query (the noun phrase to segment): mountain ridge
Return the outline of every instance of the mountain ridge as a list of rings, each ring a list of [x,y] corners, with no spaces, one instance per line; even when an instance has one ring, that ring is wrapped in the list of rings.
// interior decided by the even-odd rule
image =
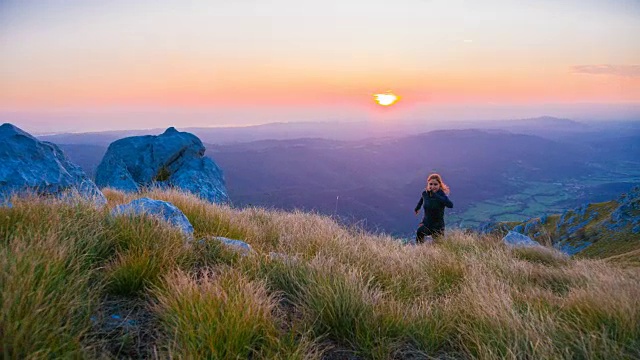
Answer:
[[[200,138],[203,142],[225,144],[240,142],[248,142],[269,139],[282,140],[289,139],[315,137],[329,138],[339,140],[363,140],[369,138],[391,136],[406,136],[416,132],[426,132],[439,129],[455,129],[476,128],[485,129],[508,128],[522,132],[537,132],[548,134],[559,130],[566,131],[575,130],[594,129],[594,125],[573,120],[544,116],[536,118],[524,119],[471,121],[437,122],[427,122],[415,120],[397,121],[389,123],[381,123],[369,121],[285,122],[277,122],[258,125],[235,127],[183,127],[179,130],[193,133]],[[50,135],[39,135],[44,140],[58,143],[76,144],[82,138],[91,138],[91,143],[105,145],[121,137],[149,134],[159,134],[163,132],[163,128],[137,130],[120,130],[97,132],[75,133],[65,133]]]

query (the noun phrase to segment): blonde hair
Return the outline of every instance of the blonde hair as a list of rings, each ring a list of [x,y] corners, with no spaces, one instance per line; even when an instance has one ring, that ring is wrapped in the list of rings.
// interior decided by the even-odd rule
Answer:
[[[427,186],[429,181],[434,179],[439,183],[440,187],[445,193],[445,194],[449,195],[450,191],[450,188],[442,181],[442,177],[438,174],[436,173],[432,173],[434,174],[430,174],[427,178]]]

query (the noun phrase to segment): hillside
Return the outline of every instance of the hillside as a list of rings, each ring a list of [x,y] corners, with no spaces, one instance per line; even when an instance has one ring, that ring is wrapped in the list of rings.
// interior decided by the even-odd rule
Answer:
[[[181,232],[152,217],[110,217],[109,210],[131,200],[135,197],[105,188],[108,205],[102,209],[83,202],[63,202],[50,199],[12,199],[12,207],[0,207],[0,348],[4,358],[104,358],[379,359],[476,358],[483,359],[640,358],[640,268],[592,259],[573,259],[551,249],[508,248],[496,237],[450,232],[438,243],[407,247],[392,237],[370,234],[358,228],[344,228],[328,217],[302,212],[269,211],[258,208],[237,209],[208,203],[182,193],[157,191],[134,196],[168,200],[182,210],[195,229],[194,241],[187,240]],[[245,240],[254,250],[244,257],[214,240],[196,241],[216,235]]]
[[[522,233],[543,244],[549,244],[569,254],[577,254],[582,257],[601,258],[608,258],[640,264],[640,187],[636,187],[627,193],[620,195],[618,199],[599,203],[587,203],[577,208],[567,210],[562,213],[529,219],[522,222],[506,222],[485,224],[481,229],[485,232],[494,232],[499,235],[511,230]]]
[[[303,139],[284,141],[271,141],[221,146],[207,144],[207,153],[224,169],[231,198],[237,206],[255,205],[290,210],[297,208],[327,214],[336,214],[347,219],[366,219],[369,230],[378,229],[401,236],[412,232],[417,222],[412,212],[429,171],[439,172],[450,187],[454,208],[446,213],[449,226],[472,227],[486,221],[521,221],[531,217],[554,213],[587,202],[610,200],[640,182],[639,149],[634,146],[640,138],[617,139],[618,145],[603,155],[601,148],[608,148],[613,139],[604,140],[602,134],[590,140],[583,136],[582,142],[555,141],[539,137],[494,130],[443,130],[399,138],[373,139],[357,142],[346,142],[317,139]],[[591,146],[592,140],[599,146]]]

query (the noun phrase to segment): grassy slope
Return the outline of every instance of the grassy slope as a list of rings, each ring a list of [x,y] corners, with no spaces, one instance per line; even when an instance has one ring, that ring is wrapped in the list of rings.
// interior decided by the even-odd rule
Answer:
[[[303,359],[344,358],[344,352],[367,359],[448,357],[492,359],[553,358],[611,359],[640,357],[640,269],[589,259],[570,259],[551,249],[508,249],[496,238],[450,232],[440,243],[421,246],[404,246],[392,238],[341,227],[329,218],[312,214],[246,209],[241,211],[210,204],[178,192],[156,192],[140,195],[171,201],[185,213],[196,230],[196,239],[215,234],[247,241],[255,251],[245,258],[211,240],[186,245],[181,233],[150,217],[110,218],[107,209],[96,209],[84,203],[68,204],[35,200],[13,200],[14,208],[0,208],[0,351],[4,358],[198,358],[229,359],[264,358]],[[106,190],[110,208],[134,197]],[[272,251],[284,256],[269,256]]]

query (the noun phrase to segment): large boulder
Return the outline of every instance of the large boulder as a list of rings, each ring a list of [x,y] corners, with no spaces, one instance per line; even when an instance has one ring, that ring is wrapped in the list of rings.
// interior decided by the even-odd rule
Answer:
[[[194,228],[182,211],[174,205],[165,201],[146,198],[142,198],[131,201],[130,203],[117,206],[111,212],[112,216],[131,215],[139,215],[146,214],[160,219],[181,230],[187,237],[191,237],[194,231]]]
[[[31,193],[57,197],[75,193],[88,198],[101,205],[106,204],[106,199],[97,187],[86,175],[80,167],[70,162],[65,155],[55,144],[39,140],[8,122],[0,126],[0,203],[4,203],[12,194]]]
[[[197,195],[212,202],[223,203],[229,202],[222,171],[212,160],[204,156],[205,148],[201,141],[193,134],[178,131],[171,126],[163,134],[156,136],[149,135],[129,137],[118,140],[111,144],[96,171],[96,184],[100,187],[110,187],[128,192],[135,192],[145,187],[153,186],[178,188]]]

